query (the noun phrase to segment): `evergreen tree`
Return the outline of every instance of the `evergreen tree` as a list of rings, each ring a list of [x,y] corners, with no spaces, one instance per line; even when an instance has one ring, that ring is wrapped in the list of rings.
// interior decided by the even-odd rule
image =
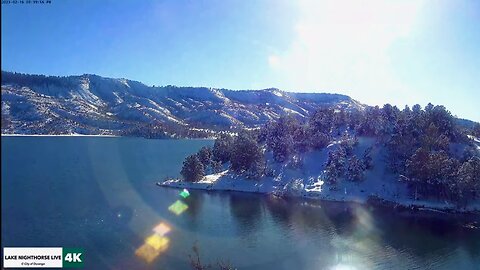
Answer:
[[[218,173],[222,171],[222,165],[220,161],[212,160],[211,164],[212,172],[214,173]]]
[[[293,154],[295,149],[294,138],[295,134],[301,138],[302,134],[301,131],[298,131],[301,127],[297,119],[290,115],[279,118],[277,122],[272,124],[268,128],[266,138],[267,147],[273,152],[274,157],[275,161],[279,162],[283,162],[287,160],[291,154]]]
[[[458,161],[448,156],[447,152],[443,151],[437,151],[431,152],[424,148],[419,148],[406,163],[406,172],[411,182],[410,182],[421,194],[428,195],[435,195],[439,198],[448,199],[452,195],[451,193],[456,176],[458,165]]]
[[[311,134],[308,139],[308,143],[309,147],[315,150],[319,150],[325,148],[331,140],[331,136],[323,132],[317,132],[312,134]]]
[[[185,161],[183,162],[183,166],[181,171],[181,175],[183,176],[186,181],[192,182],[196,182],[200,180],[204,177],[205,173],[205,168],[204,166],[198,157],[199,156],[195,154],[187,157]]]
[[[206,147],[202,147],[197,154],[200,161],[204,166],[205,168],[211,165],[213,154],[212,148],[204,146]]]
[[[381,127],[381,131],[383,135],[388,135],[392,133],[397,124],[398,119],[400,112],[396,106],[393,106],[387,103],[383,106],[381,114],[382,116],[382,122],[385,124]]]
[[[476,138],[480,138],[480,125],[479,123],[475,123],[474,128],[473,126],[472,132],[473,136],[478,137]]]
[[[360,125],[363,121],[364,118],[364,114],[360,111],[355,111],[357,110],[349,112],[348,111],[346,118],[346,122],[349,129],[352,130],[358,129]]]
[[[293,147],[295,152],[298,153],[304,153],[308,150],[309,146],[308,136],[308,132],[306,127],[302,125],[303,126],[298,126],[293,132],[292,141],[293,139]]]
[[[223,134],[220,137],[215,140],[214,146],[212,151],[212,155],[213,159],[222,163],[226,163],[226,162],[230,161],[231,153],[233,145],[234,140],[231,136]]]
[[[360,124],[357,128],[357,132],[361,135],[371,136],[375,136],[379,135],[385,123],[385,121],[382,115],[382,110],[377,106],[373,107],[368,107],[366,108],[364,113],[365,115]]]
[[[326,164],[325,165],[325,170],[326,180],[330,183],[336,183],[339,177],[342,177],[344,174],[345,168],[347,161],[347,156],[346,151],[343,147],[339,147],[335,150],[329,152]]]
[[[476,197],[480,191],[480,158],[476,156],[472,157],[461,165],[458,171],[458,191],[460,198],[465,199],[471,197]]]
[[[348,163],[347,175],[346,176],[350,181],[354,181],[356,182],[362,180],[364,175],[364,170],[365,168],[363,164],[356,156],[353,156],[349,158]]]
[[[241,132],[235,140],[233,145],[230,159],[231,163],[231,167],[232,171],[239,173],[247,173],[247,175],[254,178],[262,175],[265,168],[265,161],[263,157],[263,152],[261,148],[257,143],[250,135],[245,132]]]
[[[373,168],[373,161],[371,155],[372,149],[373,149],[372,147],[368,147],[365,151],[363,155],[363,157],[362,162],[365,169],[368,170]]]

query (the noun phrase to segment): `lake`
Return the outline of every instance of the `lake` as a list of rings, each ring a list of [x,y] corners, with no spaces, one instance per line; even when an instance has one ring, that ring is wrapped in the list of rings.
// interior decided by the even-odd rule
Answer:
[[[150,140],[137,138],[63,137],[2,137],[2,246],[45,246],[78,247],[84,249],[85,269],[190,269],[189,256],[194,245],[198,248],[202,263],[228,262],[239,269],[480,269],[480,230],[463,226],[471,217],[436,214],[422,215],[411,215],[387,209],[375,209],[356,204],[325,202],[296,199],[275,199],[265,195],[241,193],[190,191],[190,196],[184,199],[179,196],[179,190],[157,187],[154,182],[178,175],[184,158],[204,146],[214,144],[209,140]],[[152,229],[159,224],[171,230],[164,235],[169,243],[162,242],[161,252],[157,252],[150,263],[136,252],[152,234]],[[188,207],[183,213],[176,214],[168,209],[177,199]]]

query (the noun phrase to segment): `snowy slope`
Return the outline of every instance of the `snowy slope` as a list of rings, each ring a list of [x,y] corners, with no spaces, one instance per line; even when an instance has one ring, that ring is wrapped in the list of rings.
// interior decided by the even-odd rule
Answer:
[[[28,75],[6,72],[2,72],[2,133],[47,134],[66,134],[70,133],[93,134],[121,134],[123,130],[148,124],[161,125],[171,133],[177,130],[198,128],[220,130],[243,127],[251,128],[256,127],[285,114],[293,114],[301,118],[306,117],[321,106],[346,108],[351,110],[362,109],[363,105],[347,96],[335,94],[315,93],[309,94],[290,93],[275,89],[236,91],[201,87],[177,87],[173,86],[157,87],[150,87],[136,81],[100,77],[96,75],[88,75],[61,77],[53,77],[38,75]]]

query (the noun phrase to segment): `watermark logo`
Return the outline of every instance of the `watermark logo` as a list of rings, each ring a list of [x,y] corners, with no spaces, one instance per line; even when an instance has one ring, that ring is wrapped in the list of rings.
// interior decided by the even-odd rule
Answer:
[[[78,268],[83,267],[83,264],[84,250],[80,248],[63,248],[63,267],[68,268]]]
[[[3,267],[6,268],[80,268],[84,266],[84,250],[80,248],[45,247],[5,247],[3,250]]]

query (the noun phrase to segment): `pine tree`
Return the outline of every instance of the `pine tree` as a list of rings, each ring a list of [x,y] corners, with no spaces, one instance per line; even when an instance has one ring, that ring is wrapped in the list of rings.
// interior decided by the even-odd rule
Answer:
[[[368,147],[365,151],[363,155],[363,157],[362,162],[365,169],[368,170],[373,168],[373,161],[371,155],[372,149],[373,149],[372,147]]]
[[[480,138],[480,125],[479,123],[475,123],[474,128],[473,126],[472,132],[475,137]]]
[[[295,152],[300,154],[305,153],[308,149],[309,148],[308,135],[307,130],[305,126],[298,126],[293,132],[293,137],[292,135],[293,143],[293,147]]]
[[[222,171],[222,165],[220,161],[212,160],[211,164],[212,172],[214,173],[218,173]]]
[[[192,182],[196,182],[200,180],[204,177],[205,173],[205,168],[204,166],[196,154],[187,157],[185,161],[183,162],[183,166],[181,172],[182,175],[186,181]]]
[[[365,167],[364,167],[362,162],[355,156],[353,156],[349,158],[348,162],[347,177],[350,181],[354,181],[356,182],[362,180],[364,175],[364,171]]]
[[[371,136],[375,136],[380,134],[381,130],[385,123],[384,119],[382,116],[382,110],[377,106],[373,107],[368,107],[365,109],[364,116],[361,122],[357,128],[357,132],[361,135]]]
[[[406,172],[412,184],[420,189],[419,192],[425,195],[431,195],[435,194],[438,198],[446,198],[451,195],[452,185],[455,181],[458,168],[458,162],[455,158],[450,158],[447,152],[443,151],[435,151],[431,152],[424,148],[419,148],[406,163]]]
[[[312,134],[311,134],[308,139],[308,143],[309,147],[315,150],[319,150],[325,148],[331,140],[331,136],[323,132],[317,132]]]
[[[298,144],[297,146],[301,147],[302,143],[301,141],[295,141],[295,136],[298,136],[298,139],[302,139],[302,133],[300,130],[301,126],[297,119],[291,115],[288,115],[279,119],[278,124],[276,128],[276,135],[273,150],[274,157],[276,161],[281,162],[286,161],[291,155],[295,153],[296,142]]]
[[[215,140],[214,146],[212,152],[212,156],[214,160],[219,161],[222,163],[226,163],[226,162],[230,161],[231,153],[234,139],[231,136],[222,134],[220,137]]]
[[[326,180],[330,183],[336,183],[339,177],[342,177],[344,174],[345,168],[347,161],[346,157],[347,157],[345,149],[343,147],[339,147],[335,150],[329,152],[326,164],[325,163],[325,168]]]
[[[330,133],[334,125],[335,119],[334,113],[333,109],[327,108],[321,108],[315,112],[309,120],[309,125],[312,130],[316,133],[317,132]]]
[[[461,198],[465,198],[469,196],[478,196],[478,193],[480,193],[480,158],[476,156],[472,157],[461,165],[458,171],[458,192]]]
[[[197,154],[200,161],[205,166],[203,167],[207,167],[211,165],[213,153],[211,148],[204,146],[206,147],[202,147]]]
[[[265,161],[263,156],[263,152],[261,148],[257,143],[249,134],[245,132],[241,132],[234,141],[230,158],[232,171],[239,173],[247,173],[251,177],[258,177],[262,175],[265,168]]]

